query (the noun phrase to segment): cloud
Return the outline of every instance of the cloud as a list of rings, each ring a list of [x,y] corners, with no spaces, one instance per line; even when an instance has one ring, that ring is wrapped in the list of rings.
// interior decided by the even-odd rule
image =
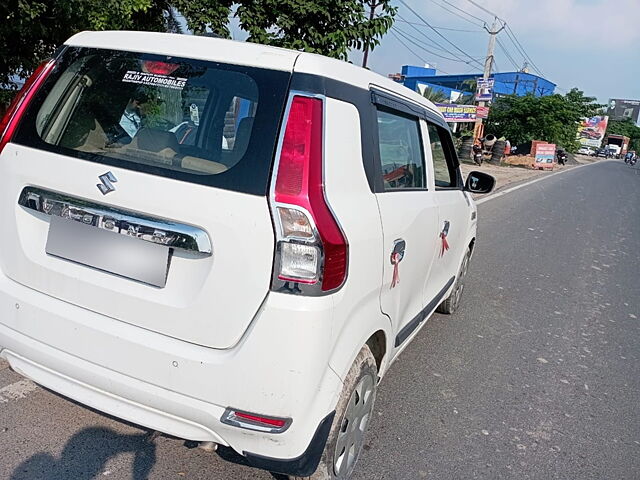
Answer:
[[[558,51],[566,51],[575,48],[588,48],[592,51],[604,52],[616,48],[628,48],[640,41],[640,29],[637,24],[640,17],[640,1],[634,0],[478,0],[479,3],[508,21],[512,29],[519,35],[526,37],[528,43],[534,43],[547,46],[555,46]],[[458,0],[458,5],[473,14],[482,12],[463,0]]]

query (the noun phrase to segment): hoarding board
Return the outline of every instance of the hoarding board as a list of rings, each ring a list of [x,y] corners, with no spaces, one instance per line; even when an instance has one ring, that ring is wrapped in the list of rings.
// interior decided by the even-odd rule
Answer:
[[[631,119],[636,125],[640,117],[640,100],[616,99],[610,99],[608,104],[607,115],[613,120],[622,120]]]
[[[480,119],[484,119],[488,118],[489,114],[490,107],[481,106],[477,106],[477,118]]]
[[[478,77],[477,82],[476,101],[491,101],[493,97],[493,91],[495,79],[491,78],[487,79],[479,78]]]
[[[586,118],[581,122],[578,128],[577,138],[579,143],[583,146],[587,146],[599,148],[601,145],[607,128],[609,116],[597,116],[596,117]]]
[[[450,123],[467,122],[475,122],[477,115],[477,107],[474,105],[443,104],[442,104],[438,103],[436,105],[443,115],[446,122]]]
[[[556,150],[556,144],[540,143],[536,145],[535,153],[534,168],[539,169],[553,169],[554,165]]]

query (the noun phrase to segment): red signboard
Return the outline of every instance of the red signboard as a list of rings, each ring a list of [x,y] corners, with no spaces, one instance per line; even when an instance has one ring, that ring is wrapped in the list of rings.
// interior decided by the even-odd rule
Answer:
[[[554,166],[555,157],[556,151],[556,145],[547,143],[538,143],[535,148],[535,159],[533,167],[536,169],[549,169],[553,170]]]
[[[480,119],[484,119],[488,118],[490,108],[488,107],[482,106],[478,106],[477,109],[476,114],[476,118]]]

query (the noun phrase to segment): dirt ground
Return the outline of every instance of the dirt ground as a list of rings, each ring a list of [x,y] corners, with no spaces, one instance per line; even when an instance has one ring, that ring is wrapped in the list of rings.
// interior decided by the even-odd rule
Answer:
[[[564,165],[566,166],[555,165],[554,171],[548,171],[534,170],[529,167],[532,162],[532,157],[511,157],[509,160],[512,165],[503,164],[499,166],[489,164],[485,162],[480,166],[468,164],[461,164],[461,171],[465,179],[469,172],[476,170],[484,172],[493,176],[496,180],[496,186],[493,191],[498,191],[503,189],[510,185],[530,180],[543,175],[548,175],[554,172],[569,169],[581,164],[594,162],[596,158],[580,155],[575,155],[574,159],[578,162],[577,165]]]

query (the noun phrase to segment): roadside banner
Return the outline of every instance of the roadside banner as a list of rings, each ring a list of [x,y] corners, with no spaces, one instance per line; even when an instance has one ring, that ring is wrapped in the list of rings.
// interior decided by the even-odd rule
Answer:
[[[608,104],[607,113],[612,120],[624,120],[631,119],[634,124],[636,124],[640,118],[640,100],[614,99],[610,99]]]
[[[436,105],[443,115],[446,122],[450,123],[467,122],[475,122],[477,115],[477,107],[474,105],[443,104],[442,104],[438,103]]]
[[[583,119],[578,128],[577,138],[579,143],[583,146],[587,146],[599,148],[601,145],[607,128],[609,117],[607,116],[597,116]]]
[[[490,109],[490,107],[482,106],[478,106],[477,109],[477,118],[480,119],[484,119],[488,118]]]
[[[476,96],[475,100],[480,102],[483,101],[491,101],[493,98],[493,91],[495,79],[491,78],[487,79],[479,78],[477,80],[477,87]]]
[[[556,145],[547,143],[538,143],[536,146],[535,152],[534,169],[553,169],[556,151]]]

